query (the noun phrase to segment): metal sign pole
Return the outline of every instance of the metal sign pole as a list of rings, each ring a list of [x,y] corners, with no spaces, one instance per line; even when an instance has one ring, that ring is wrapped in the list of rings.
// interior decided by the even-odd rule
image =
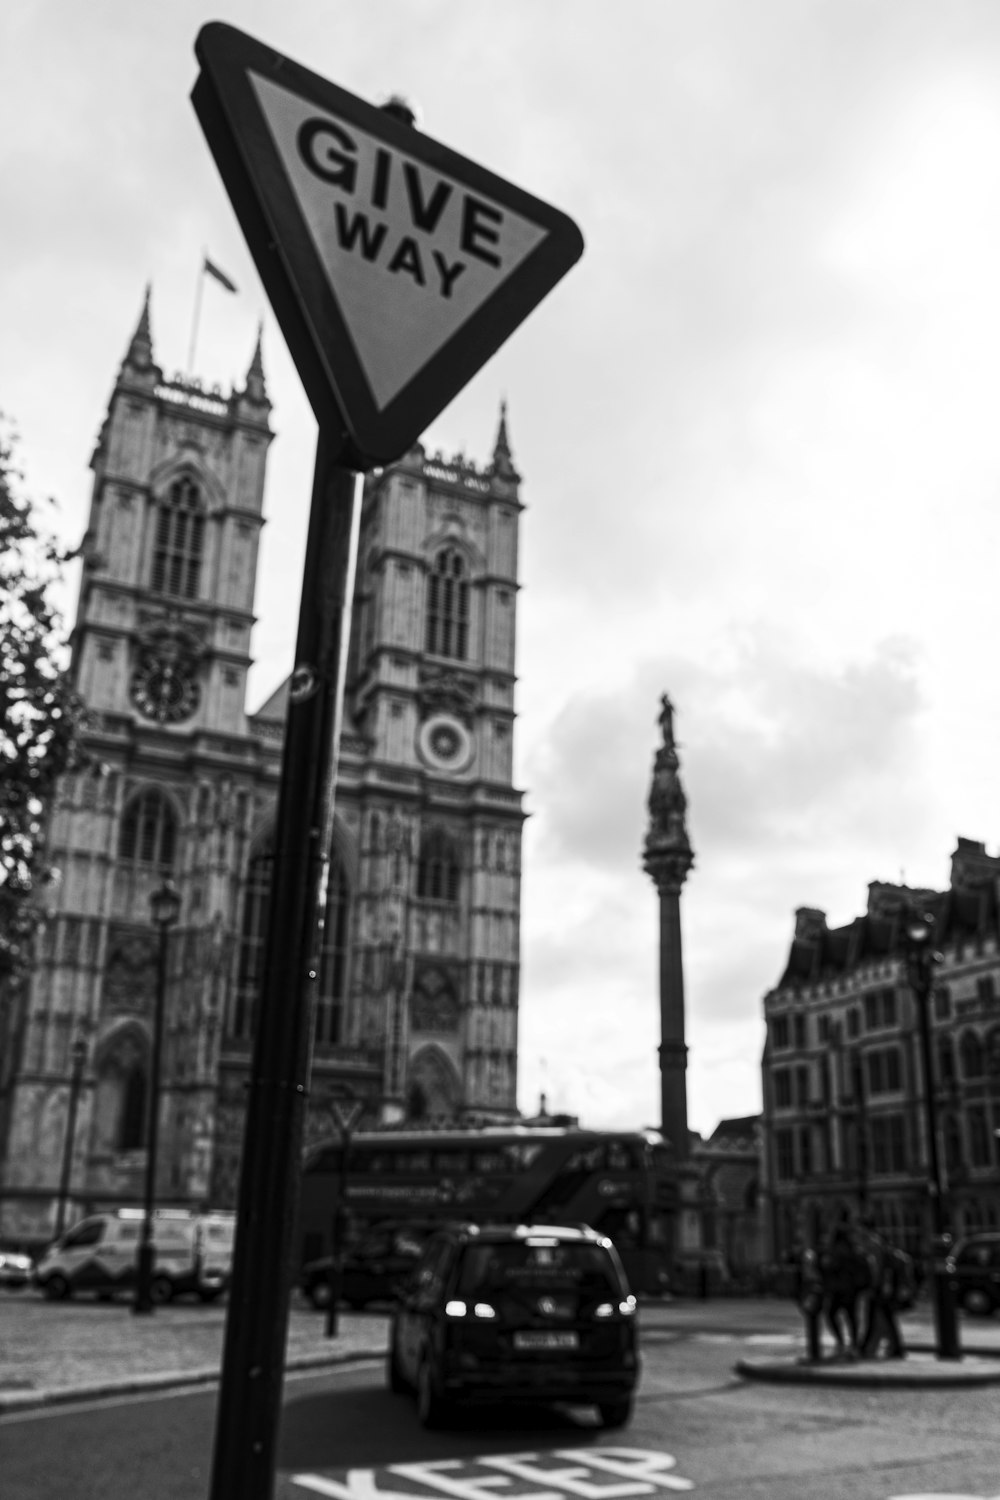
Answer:
[[[273,1488],[291,1285],[291,1267],[318,962],[319,898],[324,885],[325,840],[335,780],[338,703],[343,691],[344,641],[349,630],[354,527],[361,478],[342,465],[344,434],[319,430],[294,670],[291,680],[278,807],[275,852],[262,983],[258,1003],[238,1202],[237,1229],[216,1428],[210,1500],[270,1500]]]

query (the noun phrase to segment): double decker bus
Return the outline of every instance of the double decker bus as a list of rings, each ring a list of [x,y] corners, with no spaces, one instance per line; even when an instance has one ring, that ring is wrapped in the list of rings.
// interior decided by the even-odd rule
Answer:
[[[530,1125],[446,1130],[389,1130],[354,1134],[345,1156],[340,1140],[323,1141],[307,1151],[301,1178],[298,1241],[300,1265],[331,1255],[335,1214],[346,1224],[346,1245],[363,1243],[380,1224],[411,1224],[425,1232],[438,1223],[460,1219],[483,1223],[587,1223],[614,1241],[634,1290],[654,1294],[664,1290],[673,1246],[677,1202],[676,1171],[662,1138],[656,1131],[606,1131]]]

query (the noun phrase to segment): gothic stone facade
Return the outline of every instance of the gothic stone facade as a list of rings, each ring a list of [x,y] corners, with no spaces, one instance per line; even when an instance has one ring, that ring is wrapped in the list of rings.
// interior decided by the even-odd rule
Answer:
[[[763,1058],[764,1138],[762,1176],[769,1255],[776,1260],[808,1243],[818,1243],[842,1210],[871,1212],[890,1240],[916,1255],[924,1253],[930,1231],[924,1089],[918,1042],[916,1003],[906,977],[902,948],[903,921],[910,907],[934,914],[934,945],[941,953],[930,1008],[940,1159],[944,1166],[953,1227],[957,1234],[1000,1225],[1000,860],[987,854],[982,843],[961,838],[952,857],[950,888],[940,893],[881,882],[870,884],[867,914],[842,927],[829,930],[823,911],[800,907],[785,972],[764,1000],[766,1039]]]
[[[259,343],[241,391],[208,393],[192,380],[166,379],[153,357],[148,300],[116,381],[92,464],[95,476],[73,648],[75,680],[92,713],[92,768],[67,780],[51,821],[50,856],[62,877],[46,891],[35,971],[21,993],[0,1068],[0,1233],[29,1241],[51,1233],[67,1141],[74,1039],[86,1044],[70,1158],[70,1220],[83,1209],[137,1200],[141,1193],[159,938],[150,920],[150,895],[169,875],[181,893],[183,910],[168,936],[157,1195],[161,1204],[230,1206],[234,1201],[257,986],[263,944],[287,685],[251,716],[244,709],[267,453],[272,436]],[[325,937],[320,968],[307,1134],[311,1140],[331,1133],[337,1096],[364,1100],[363,1125],[409,1120],[502,1121],[515,1115],[522,801],[512,781],[519,490],[503,416],[489,467],[413,451],[365,482]]]

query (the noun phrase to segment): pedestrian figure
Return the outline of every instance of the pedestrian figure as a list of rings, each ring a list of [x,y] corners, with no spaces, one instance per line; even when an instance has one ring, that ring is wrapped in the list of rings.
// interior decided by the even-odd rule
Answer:
[[[896,1359],[906,1357],[896,1313],[897,1302],[901,1289],[901,1271],[899,1253],[875,1229],[869,1219],[863,1226],[868,1257],[872,1272],[872,1281],[868,1301],[866,1324],[861,1340],[861,1353],[863,1358],[877,1358],[882,1344],[886,1344],[886,1357]]]
[[[823,1313],[835,1343],[835,1357],[857,1358],[859,1353],[858,1322],[858,1305],[862,1292],[870,1286],[871,1274],[867,1261],[854,1244],[849,1223],[845,1217],[836,1224],[822,1259]]]

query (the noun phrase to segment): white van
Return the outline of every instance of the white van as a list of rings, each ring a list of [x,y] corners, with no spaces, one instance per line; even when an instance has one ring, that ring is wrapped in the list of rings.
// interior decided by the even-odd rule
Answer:
[[[144,1215],[141,1209],[125,1208],[84,1218],[45,1250],[35,1267],[34,1282],[52,1300],[64,1299],[78,1292],[92,1292],[101,1300],[110,1300],[118,1293],[132,1290],[136,1283],[138,1252]],[[160,1305],[179,1295],[192,1294],[209,1303],[229,1286],[236,1215],[222,1212],[203,1214],[166,1209],[154,1211],[152,1240],[154,1256],[151,1296]]]

